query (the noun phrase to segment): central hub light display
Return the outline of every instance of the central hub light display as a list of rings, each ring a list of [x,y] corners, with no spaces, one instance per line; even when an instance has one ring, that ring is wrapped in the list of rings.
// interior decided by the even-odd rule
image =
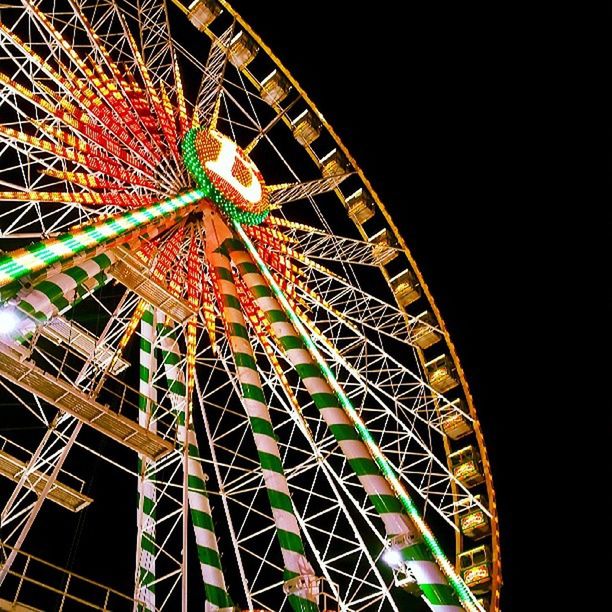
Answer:
[[[195,180],[198,187],[230,218],[246,225],[255,225],[261,223],[269,213],[268,194],[262,175],[247,154],[234,142],[224,135],[213,129],[193,128],[185,135],[182,145],[184,163]]]

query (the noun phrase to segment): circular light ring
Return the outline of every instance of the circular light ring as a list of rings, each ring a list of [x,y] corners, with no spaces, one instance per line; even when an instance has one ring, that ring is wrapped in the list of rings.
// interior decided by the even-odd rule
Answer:
[[[246,225],[258,225],[269,215],[268,195],[261,175],[255,166],[242,150],[223,135],[200,128],[192,128],[185,136],[182,143],[183,160],[186,167],[193,177],[197,185],[212,202],[228,217]],[[215,166],[215,154],[219,155],[223,144],[233,152],[231,172],[237,174],[236,181],[245,180],[247,172],[258,181],[261,192],[261,198],[256,202],[251,202],[222,175]],[[212,162],[212,166],[205,167],[206,162]],[[218,149],[213,145],[215,141],[219,143]]]
[[[215,130],[201,130],[196,133],[195,146],[199,160],[209,178],[217,188],[221,192],[241,209],[253,212],[261,212],[268,207],[268,199],[263,178],[257,167],[247,155],[234,141]]]

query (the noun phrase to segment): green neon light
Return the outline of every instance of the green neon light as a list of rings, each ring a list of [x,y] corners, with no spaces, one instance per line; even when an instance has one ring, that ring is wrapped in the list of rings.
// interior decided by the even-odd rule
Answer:
[[[205,197],[200,189],[195,189],[142,208],[124,213],[118,216],[63,235],[55,239],[39,242],[0,257],[0,288],[25,276],[42,270],[54,264],[62,262],[80,253],[104,244],[146,224],[166,216]]]
[[[258,213],[243,210],[238,207],[221,193],[210,180],[199,159],[195,146],[195,141],[198,131],[205,129],[203,128],[192,128],[185,136],[182,143],[183,160],[186,167],[193,177],[199,189],[203,191],[206,197],[215,203],[220,210],[230,219],[246,225],[259,225],[268,215],[271,210],[268,209]]]
[[[234,220],[233,225],[243,241],[291,321],[300,334],[303,341],[316,361],[349,417],[362,440],[367,446],[379,468],[390,484],[401,503],[421,534],[423,539],[446,576],[462,604],[467,610],[485,612],[462,579],[455,571],[453,566],[440,547],[434,535],[426,524],[408,493],[395,474],[393,469],[340,385],[299,317],[294,311],[273,276],[246,233],[239,223]]]

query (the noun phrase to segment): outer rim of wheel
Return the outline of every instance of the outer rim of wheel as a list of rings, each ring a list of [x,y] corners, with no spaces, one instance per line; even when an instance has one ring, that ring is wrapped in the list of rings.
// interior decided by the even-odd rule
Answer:
[[[500,607],[500,589],[502,584],[499,533],[499,524],[492,473],[482,431],[471,392],[456,349],[430,290],[406,243],[382,201],[363,171],[335,131],[296,79],[273,52],[227,0],[216,0],[220,5],[231,14],[248,33],[284,75],[321,122],[323,126],[341,150],[368,191],[397,240],[410,266],[415,274],[440,327],[460,381],[461,387],[473,421],[474,433],[480,454],[485,478],[485,482],[492,520],[490,539],[493,557],[492,561],[493,569],[490,608],[491,612],[497,612]],[[456,540],[456,556],[462,552],[464,541],[458,526],[458,516],[454,519],[457,525]],[[379,265],[379,269],[382,273],[390,289],[390,277],[383,265]],[[361,235],[367,240],[367,235],[359,223],[354,223]],[[444,443],[448,461],[450,446],[446,436]],[[304,148],[313,161],[317,161],[309,147]],[[424,366],[423,353],[417,350],[422,367]],[[398,308],[406,314],[405,308],[398,303]]]

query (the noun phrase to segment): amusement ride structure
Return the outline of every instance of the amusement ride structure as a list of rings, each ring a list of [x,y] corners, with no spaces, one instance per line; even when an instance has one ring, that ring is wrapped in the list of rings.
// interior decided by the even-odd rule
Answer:
[[[494,489],[480,424],[456,352],[427,286],[386,208],[343,143],[287,69],[225,0],[196,0],[190,5],[160,0],[4,0],[0,6],[0,378],[4,415],[0,443],[0,610],[253,610],[305,612],[379,610],[498,611],[501,584],[499,538]],[[128,592],[58,566],[59,552],[43,541],[65,525],[71,529],[98,504],[132,511],[106,512],[97,547],[104,549],[104,526],[130,520],[132,539],[113,543],[113,556],[133,560]],[[102,463],[116,475],[92,492],[88,484],[94,466]]]

